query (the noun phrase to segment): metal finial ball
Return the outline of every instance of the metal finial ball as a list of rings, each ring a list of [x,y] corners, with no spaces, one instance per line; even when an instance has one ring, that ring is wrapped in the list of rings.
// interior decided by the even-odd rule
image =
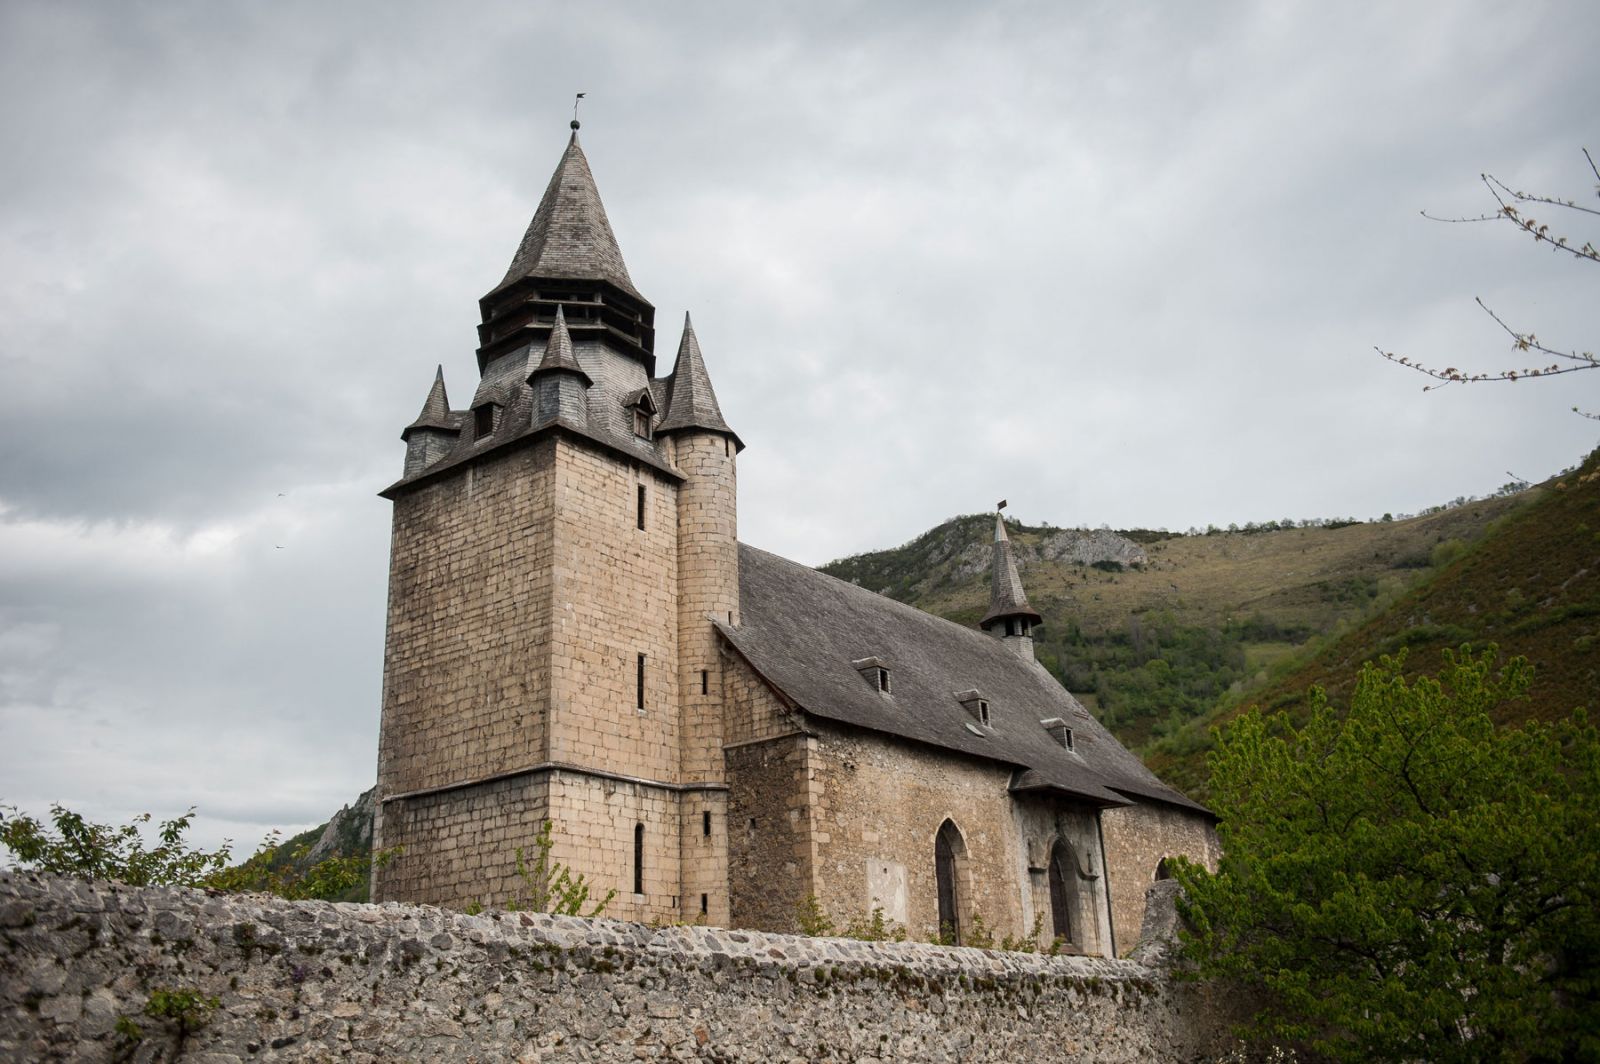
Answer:
[[[575,131],[576,131],[580,128],[580,124],[578,120],[574,119],[570,123],[570,128]]]

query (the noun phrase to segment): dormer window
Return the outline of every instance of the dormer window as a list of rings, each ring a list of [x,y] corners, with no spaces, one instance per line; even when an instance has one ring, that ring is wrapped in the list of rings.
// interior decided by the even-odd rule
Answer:
[[[492,434],[495,427],[497,405],[493,403],[486,403],[474,409],[474,439],[482,439]]]
[[[657,409],[649,388],[640,390],[629,397],[625,403],[631,412],[634,435],[638,438],[648,440],[653,438],[653,422]]]
[[[1062,718],[1051,718],[1041,721],[1041,725],[1046,729],[1055,741],[1065,749],[1071,751],[1075,749],[1073,729]]]
[[[975,689],[955,693],[956,699],[976,722],[986,728],[992,727],[989,700]]]
[[[852,662],[853,667],[883,696],[892,696],[892,684],[889,664],[876,657],[869,657]]]

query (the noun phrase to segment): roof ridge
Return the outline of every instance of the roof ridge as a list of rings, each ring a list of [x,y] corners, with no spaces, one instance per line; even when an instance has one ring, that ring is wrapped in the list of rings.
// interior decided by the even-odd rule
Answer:
[[[888,606],[907,615],[933,622],[961,633],[964,637],[979,641],[986,649],[994,651],[998,660],[1019,660],[1013,651],[1006,648],[1000,641],[980,630],[945,618],[892,598],[870,590],[856,583],[839,578],[816,567],[806,565],[740,541],[739,546],[768,556],[788,565],[804,569],[835,583],[851,592],[866,596],[868,600]]]

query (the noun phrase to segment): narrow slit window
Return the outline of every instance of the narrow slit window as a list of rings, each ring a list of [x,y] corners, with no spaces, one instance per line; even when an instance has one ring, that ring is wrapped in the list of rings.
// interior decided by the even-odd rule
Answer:
[[[979,700],[979,708],[980,722],[987,727],[990,723],[990,717],[989,704],[987,700]]]
[[[642,712],[645,708],[645,683],[646,655],[642,654],[637,655],[636,676],[636,708]]]
[[[643,894],[643,874],[645,826],[640,823],[635,825],[634,836],[633,889],[633,894]]]
[[[708,694],[708,670],[702,669],[700,672],[700,693],[703,695]]]
[[[701,915],[707,915],[708,911],[708,894],[702,893],[700,896],[700,911]]]
[[[636,500],[636,523],[639,530],[645,529],[647,494],[647,488],[643,485],[638,485]]]
[[[891,687],[890,674],[888,670],[880,668],[878,671],[878,687],[879,691],[887,694],[891,693]]]
[[[704,836],[710,836],[711,832],[711,812],[708,810],[703,812],[702,828]]]

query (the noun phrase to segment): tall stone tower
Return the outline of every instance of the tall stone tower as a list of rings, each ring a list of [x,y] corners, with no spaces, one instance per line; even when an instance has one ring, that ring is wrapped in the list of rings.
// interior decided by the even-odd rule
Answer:
[[[404,477],[383,492],[394,504],[375,845],[398,854],[373,874],[374,898],[462,905],[503,903],[517,893],[516,850],[529,850],[544,821],[552,822],[556,858],[615,896],[606,912],[625,919],[728,919],[717,621],[736,624],[739,610],[735,463],[742,444],[721,415],[698,341],[687,318],[672,375],[655,377],[654,308],[633,285],[578,140],[577,126],[503,280],[480,301],[477,387],[467,410],[450,410],[441,372],[418,417],[406,430]]]

